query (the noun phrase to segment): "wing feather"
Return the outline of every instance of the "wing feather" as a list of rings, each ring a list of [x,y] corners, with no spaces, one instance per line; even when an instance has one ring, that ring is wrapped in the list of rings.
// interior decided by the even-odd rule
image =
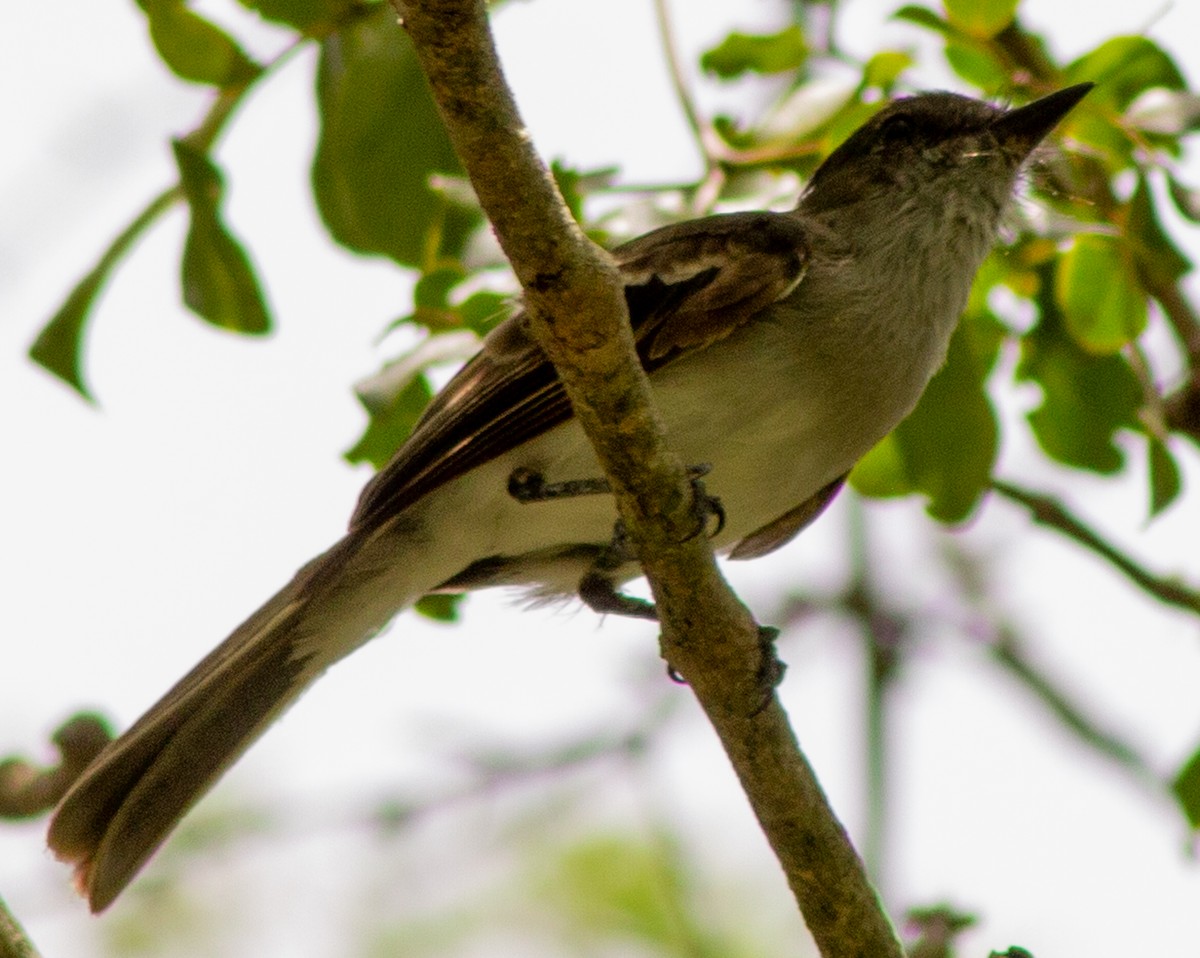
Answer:
[[[626,299],[639,356],[648,373],[686,353],[717,342],[790,293],[801,282],[810,255],[806,233],[799,221],[787,213],[736,213],[666,226],[615,249],[612,254],[626,281]],[[570,419],[571,406],[552,366],[527,329],[527,315],[521,311],[491,332],[481,349],[433,400],[406,443],[363,491],[350,525],[355,531],[373,528],[442,484]]]

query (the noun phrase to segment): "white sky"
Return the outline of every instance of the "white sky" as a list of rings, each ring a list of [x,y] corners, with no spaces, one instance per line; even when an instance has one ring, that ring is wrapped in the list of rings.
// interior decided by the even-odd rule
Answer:
[[[33,749],[60,718],[86,703],[102,707],[125,725],[305,560],[339,535],[366,473],[339,460],[363,423],[348,387],[387,356],[376,335],[405,305],[406,280],[384,264],[357,260],[328,248],[305,190],[313,133],[310,50],[253,96],[219,152],[231,183],[229,218],[253,250],[281,328],[269,342],[253,343],[213,332],[180,309],[175,280],[184,219],[176,212],[143,243],[106,294],[90,340],[89,371],[102,408],[93,410],[23,360],[26,347],[65,289],[172,172],[165,134],[186,130],[202,113],[205,95],[172,82],[155,62],[134,4],[23,4],[0,36],[0,70],[9,136],[0,157],[0,427],[6,478],[0,504],[0,562],[4,663],[0,673],[0,755]],[[931,640],[902,684],[889,890],[905,905],[947,898],[987,915],[968,943],[973,955],[1019,942],[1039,957],[1194,954],[1200,935],[1200,876],[1183,854],[1185,834],[1174,814],[1077,749],[1016,690],[956,643]],[[431,773],[428,741],[554,742],[636,713],[655,665],[652,629],[580,612],[519,613],[499,595],[474,598],[463,627],[451,631],[405,616],[391,633],[334,670],[230,775],[230,792],[311,811],[361,806],[378,789]],[[994,503],[962,539],[995,558],[1004,598],[1047,664],[1169,771],[1200,735],[1200,651],[1195,621],[1148,608],[1112,576]],[[678,180],[696,171],[696,158],[665,82],[648,2],[639,0],[510,3],[496,21],[508,74],[541,151],[584,167],[620,163],[629,181]],[[852,829],[860,823],[858,664],[844,637],[826,628],[783,645],[791,669],[781,694],[835,802]],[[706,834],[703,855],[753,879],[782,914],[788,897],[704,729],[695,722],[676,734],[659,776],[660,811]],[[1193,546],[1200,510],[1196,496],[1145,528],[1143,488],[1039,471],[1023,437],[1008,434],[1006,470],[1067,493],[1089,517],[1160,568],[1200,579]],[[120,906],[96,924],[66,894],[64,873],[41,853],[40,824],[0,831],[0,890],[49,956],[89,955],[88,930],[119,919]],[[843,506],[776,559],[730,570],[744,597],[765,617],[785,583],[834,584],[845,566]],[[907,573],[930,556],[917,503],[869,506],[888,584],[901,584],[910,609],[940,608],[940,584]],[[1127,4],[1045,2],[1029,4],[1027,16],[1071,56],[1101,37],[1147,25]],[[688,54],[720,37],[725,27],[768,28],[772,4],[686,0],[677,26]],[[1149,30],[1198,79],[1197,6],[1177,2]],[[276,917],[253,954],[338,954],[323,931]],[[283,863],[287,894],[312,894],[309,852],[262,842],[250,854],[260,869]],[[848,3],[844,36],[866,51],[877,45],[879,4]],[[1193,489],[1200,475],[1192,448],[1180,448]],[[892,25],[898,43],[915,35]]]

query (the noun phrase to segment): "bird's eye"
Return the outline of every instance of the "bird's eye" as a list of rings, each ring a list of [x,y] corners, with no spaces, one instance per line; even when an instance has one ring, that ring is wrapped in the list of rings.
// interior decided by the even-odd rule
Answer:
[[[879,129],[879,137],[882,142],[892,144],[908,141],[912,139],[915,127],[909,117],[902,113],[897,113],[884,120]]]

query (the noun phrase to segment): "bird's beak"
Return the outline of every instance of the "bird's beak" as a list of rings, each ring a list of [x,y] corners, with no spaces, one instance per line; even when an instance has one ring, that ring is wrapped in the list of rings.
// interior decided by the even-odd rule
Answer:
[[[1094,86],[1091,82],[1074,85],[1046,96],[1019,108],[1008,111],[998,118],[991,129],[1005,147],[1023,158],[1043,139]]]

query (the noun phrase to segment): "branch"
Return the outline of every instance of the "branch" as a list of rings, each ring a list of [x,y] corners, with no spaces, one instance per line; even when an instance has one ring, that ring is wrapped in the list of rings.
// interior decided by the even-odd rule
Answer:
[[[1169,284],[1154,284],[1147,290],[1162,309],[1169,323],[1176,334],[1186,354],[1190,366],[1194,367],[1200,364],[1200,317],[1183,292],[1178,282]]]
[[[636,359],[619,276],[609,257],[588,241],[571,218],[533,147],[501,74],[482,0],[392,0],[409,32],[454,146],[523,288],[532,331],[553,362],[612,488],[660,610],[663,655],[690,685],[719,736],[795,894],[814,938],[825,958],[900,958],[901,948],[854,851],[827,802],[773,694],[764,703],[761,678],[762,642],[752,618],[722,580],[705,537],[695,535],[693,496],[683,465],[667,448],[661,423],[653,408],[648,381]]]
[[[718,160],[722,144],[711,125],[702,120],[687,86],[679,56],[678,49],[667,0],[654,0],[655,14],[663,53],[674,93],[688,126],[704,160],[705,174],[696,192],[692,207],[698,212],[709,211],[718,198],[725,179],[725,174]]]
[[[1163,782],[1136,748],[1116,733],[1108,731],[1047,674],[1038,668],[1026,654],[1014,631],[1003,624],[996,627],[993,635],[988,641],[988,649],[994,660],[1040,701],[1042,705],[1085,745],[1113,762],[1141,783],[1150,785],[1157,794],[1163,794]]]
[[[1192,373],[1188,380],[1172,394],[1166,397],[1163,403],[1163,413],[1167,426],[1172,430],[1187,436],[1195,443],[1200,444],[1200,368]]]
[[[27,936],[16,919],[8,909],[4,901],[0,898],[0,958],[39,958],[39,953]]]
[[[1068,538],[1104,559],[1151,596],[1166,604],[1175,606],[1195,614],[1200,613],[1200,593],[1169,579],[1153,574],[1131,559],[1072,514],[1056,499],[1026,490],[1005,481],[993,480],[992,487],[996,492],[1028,509],[1035,523],[1057,530]]]

